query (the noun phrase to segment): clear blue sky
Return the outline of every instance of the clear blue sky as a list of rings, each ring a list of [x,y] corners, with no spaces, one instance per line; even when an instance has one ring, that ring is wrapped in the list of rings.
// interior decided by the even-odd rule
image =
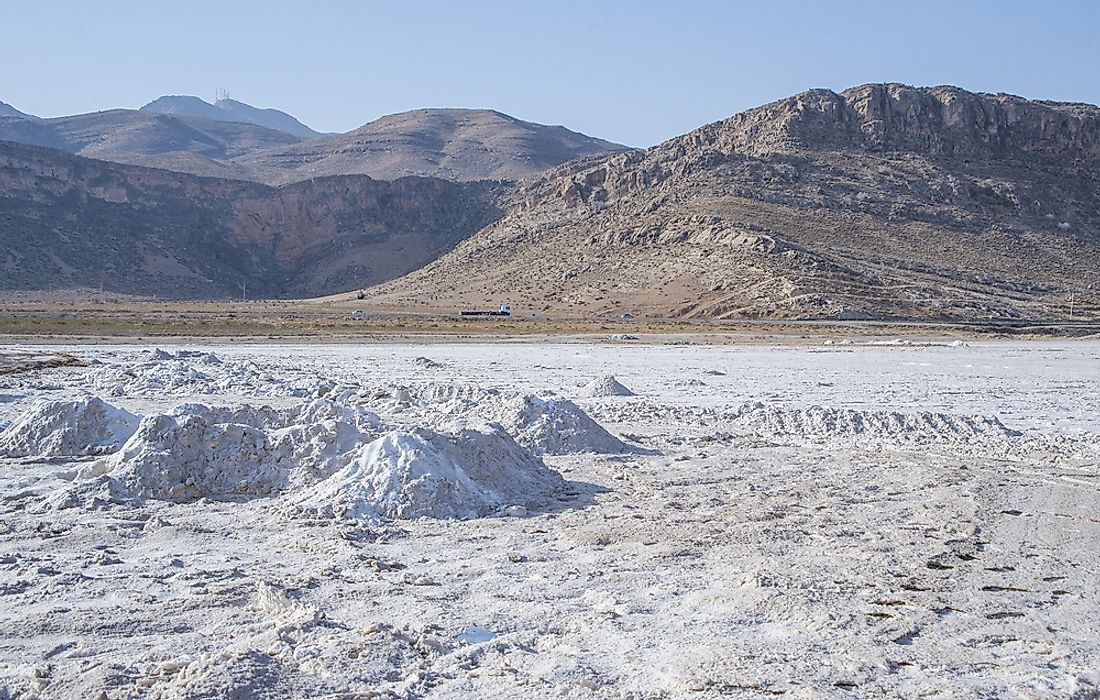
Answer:
[[[1009,92],[1033,98],[1100,103],[1100,0],[1031,1],[941,0],[818,2],[668,0],[664,2],[536,1],[279,1],[45,0],[7,3],[1,8],[0,99],[28,113],[53,116],[140,105],[162,94],[194,94],[212,101],[219,86],[254,106],[280,108],[322,131],[346,131],[385,114],[421,107],[490,107],[532,121],[555,124],[636,146],[646,146],[739,111],[813,87],[844,88],[863,83],[893,81],[920,85],[953,84],[972,90]]]

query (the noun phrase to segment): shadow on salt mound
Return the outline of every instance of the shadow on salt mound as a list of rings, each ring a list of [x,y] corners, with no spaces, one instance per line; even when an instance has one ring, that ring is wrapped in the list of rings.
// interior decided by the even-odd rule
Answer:
[[[624,396],[634,396],[633,392],[621,383],[612,375],[605,375],[592,380],[579,389],[577,396],[584,398],[600,398]]]
[[[38,401],[0,433],[0,455],[11,457],[74,457],[105,454],[117,450],[137,429],[140,417],[104,402],[96,397],[85,397],[74,401]]]
[[[199,415],[181,416],[155,415],[144,418],[134,434],[117,453],[97,463],[79,475],[85,479],[105,474],[117,480],[136,496],[179,502],[191,502],[202,498],[229,499],[236,497],[268,495],[286,486],[291,466],[286,446],[273,444],[262,430],[244,424],[214,423]]]
[[[723,416],[758,433],[774,436],[803,438],[812,441],[825,441],[835,439],[871,439],[895,443],[958,442],[992,438],[999,439],[1020,436],[1019,432],[1008,429],[996,417],[951,415],[940,413],[902,413],[886,411],[871,411],[815,406],[791,409],[749,401]]]
[[[48,493],[37,508],[39,512],[77,508],[87,511],[103,510],[131,503],[137,500],[132,492],[117,479],[107,475],[102,475],[80,481],[61,489],[54,490]]]
[[[546,509],[565,486],[564,478],[514,442],[511,437],[497,426],[485,423],[455,425],[451,432],[437,432],[425,429],[389,432],[363,448],[359,456],[347,466],[312,488],[294,494],[286,501],[291,510],[316,517],[364,520],[425,517],[455,519],[482,517],[512,506],[520,506],[528,510]]]

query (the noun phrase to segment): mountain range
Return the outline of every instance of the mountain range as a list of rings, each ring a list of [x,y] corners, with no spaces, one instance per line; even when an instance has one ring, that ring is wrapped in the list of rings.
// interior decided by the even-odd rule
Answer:
[[[345,134],[319,134],[282,111],[256,108],[234,100],[222,99],[213,104],[191,96],[163,96],[136,110],[119,109],[48,119],[30,117],[9,107],[9,116],[0,115],[0,139],[49,147],[101,160],[152,167],[199,175],[279,185],[330,175],[366,174],[378,179],[391,179],[411,175],[459,180],[514,179],[528,176],[581,155],[622,151],[625,147],[554,126],[530,123],[490,110],[450,109],[424,109],[383,117]]]
[[[347,134],[307,136],[261,123],[212,118],[212,108],[232,117],[232,110],[183,98],[160,98],[144,108],[53,119],[0,117],[0,200],[0,268],[6,289],[99,286],[141,294],[212,298],[236,295],[242,282],[265,297],[320,295],[364,288],[371,303],[435,311],[508,301],[520,310],[591,316],[634,314],[720,318],[1054,319],[1100,312],[1100,111],[1097,107],[966,92],[958,88],[873,84],[842,91],[812,90],[738,114],[645,150],[632,150],[557,127],[536,126],[490,110],[421,110],[379,119]]]

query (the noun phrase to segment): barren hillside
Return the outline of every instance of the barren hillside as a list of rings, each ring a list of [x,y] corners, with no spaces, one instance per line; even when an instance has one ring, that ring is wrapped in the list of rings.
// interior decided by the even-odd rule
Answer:
[[[299,297],[329,294],[392,278],[424,264],[499,216],[500,189],[494,185],[412,177],[386,183],[361,176],[334,177],[277,188],[240,181],[205,178],[78,157],[56,150],[0,141],[0,289],[100,288],[110,291],[175,298],[236,298],[245,289],[251,297]]]

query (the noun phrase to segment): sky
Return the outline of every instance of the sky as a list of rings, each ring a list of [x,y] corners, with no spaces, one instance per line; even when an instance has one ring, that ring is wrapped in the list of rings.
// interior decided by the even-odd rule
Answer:
[[[555,1],[506,0],[282,1],[51,0],[0,4],[0,100],[28,113],[49,117],[121,107],[136,108],[163,94],[193,94],[212,102],[219,88],[254,106],[283,109],[318,131],[345,132],[383,115],[423,107],[491,108],[533,122],[555,124],[632,146],[648,146],[746,109],[812,88],[842,89],[869,82],[899,82],[917,85],[953,84],[973,91],[1006,92],[1037,99],[1100,103],[1100,1],[930,0],[913,1],[775,0]]]

